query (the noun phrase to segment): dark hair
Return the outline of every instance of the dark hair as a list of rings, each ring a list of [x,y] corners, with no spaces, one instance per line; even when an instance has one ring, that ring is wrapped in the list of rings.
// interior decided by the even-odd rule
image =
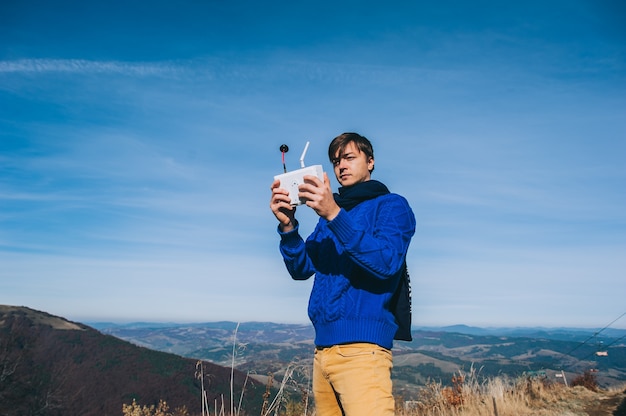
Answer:
[[[334,164],[334,160],[342,157],[345,149],[348,144],[352,142],[356,145],[359,150],[365,154],[367,159],[371,158],[374,159],[374,151],[371,142],[365,137],[353,132],[346,132],[334,138],[329,146],[328,153],[330,162]]]

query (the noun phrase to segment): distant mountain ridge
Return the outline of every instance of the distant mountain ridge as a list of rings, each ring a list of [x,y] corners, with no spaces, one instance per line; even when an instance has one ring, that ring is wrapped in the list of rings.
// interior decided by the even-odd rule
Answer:
[[[626,336],[626,329],[607,328],[602,330],[602,329],[570,327],[490,327],[486,328],[480,327],[476,327],[461,324],[457,325],[436,327],[417,327],[414,329],[423,330],[453,332],[472,335],[485,335],[504,336],[527,337],[568,340],[583,339],[597,334],[599,337],[610,338],[618,338]]]
[[[609,340],[626,336],[626,329],[612,328],[607,328],[601,331],[595,328],[561,327],[478,327],[459,324],[446,326],[413,326],[412,331],[428,331],[454,333],[482,336],[499,336],[522,337],[543,338],[557,340],[567,340],[571,341],[582,340],[595,335],[599,339]],[[238,323],[234,321],[219,321],[215,322],[180,323],[174,322],[137,322],[123,323],[101,322],[85,322],[89,326],[107,333],[118,331],[146,329],[183,328],[181,327],[195,328],[209,327],[233,331]],[[270,333],[280,330],[298,331],[303,337],[314,338],[314,331],[311,324],[286,324],[267,322],[248,321],[239,323],[245,325],[248,331],[255,328],[259,331],[266,331]]]
[[[30,415],[62,416],[73,415],[89,416],[122,415],[122,405],[136,399],[139,404],[156,405],[161,400],[165,400],[171,408],[186,406],[192,415],[200,414],[201,393],[199,380],[195,377],[197,360],[137,346],[114,336],[104,334],[86,325],[72,322],[59,317],[25,307],[0,305],[0,415],[7,416]],[[228,401],[232,369],[207,362],[203,362],[205,374],[210,375],[210,382],[205,383],[208,399],[211,404],[217,399]],[[247,410],[259,409],[266,386],[248,379],[245,398]],[[240,392],[247,374],[234,371],[234,387]]]

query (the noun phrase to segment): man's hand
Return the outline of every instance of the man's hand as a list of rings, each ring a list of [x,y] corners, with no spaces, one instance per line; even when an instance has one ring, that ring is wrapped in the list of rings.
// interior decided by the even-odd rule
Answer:
[[[291,205],[291,200],[288,191],[280,187],[280,180],[276,180],[271,184],[272,196],[270,202],[270,207],[273,213],[279,222],[279,227],[282,232],[288,232],[293,230],[295,226],[295,217],[296,207]]]
[[[333,219],[338,215],[340,208],[335,202],[328,177],[326,173],[324,173],[324,182],[315,176],[309,175],[304,175],[304,184],[299,186],[299,197],[306,199],[306,205],[312,208],[319,216],[324,218],[329,221]]]

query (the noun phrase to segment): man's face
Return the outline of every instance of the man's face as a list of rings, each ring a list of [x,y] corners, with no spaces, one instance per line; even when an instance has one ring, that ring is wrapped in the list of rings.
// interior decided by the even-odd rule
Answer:
[[[366,156],[366,154],[360,151],[354,142],[349,142],[346,146],[341,157],[337,155],[333,160],[334,173],[341,186],[346,187],[370,180],[370,172],[374,166],[374,159]]]

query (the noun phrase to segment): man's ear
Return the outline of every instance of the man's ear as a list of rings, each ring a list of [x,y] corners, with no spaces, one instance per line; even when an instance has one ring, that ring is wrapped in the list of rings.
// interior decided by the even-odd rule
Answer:
[[[374,166],[375,162],[373,158],[371,156],[368,161],[368,170],[370,173],[374,170]]]

